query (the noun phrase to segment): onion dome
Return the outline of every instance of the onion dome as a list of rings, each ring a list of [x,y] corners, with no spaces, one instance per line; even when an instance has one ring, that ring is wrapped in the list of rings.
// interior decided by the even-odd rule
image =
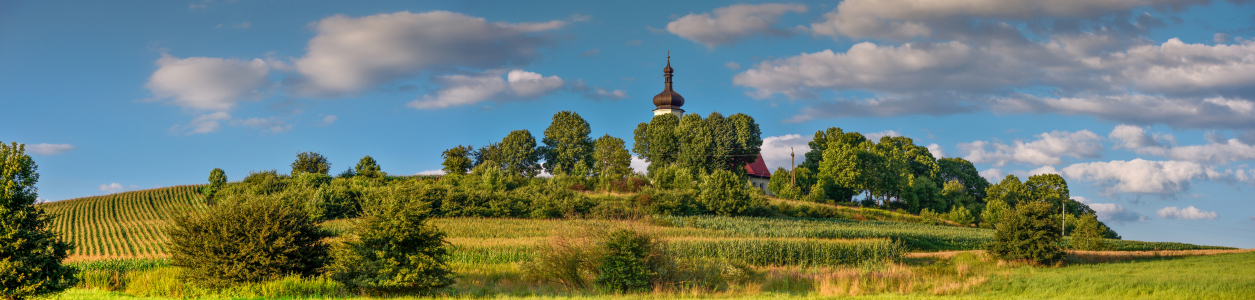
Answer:
[[[684,98],[679,94],[673,90],[672,85],[673,69],[670,65],[669,54],[667,64],[664,70],[665,86],[664,91],[653,97],[653,103],[657,109],[680,109],[684,104]]]

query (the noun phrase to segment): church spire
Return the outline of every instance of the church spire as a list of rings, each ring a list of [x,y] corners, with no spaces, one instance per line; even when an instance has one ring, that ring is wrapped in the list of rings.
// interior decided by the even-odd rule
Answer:
[[[656,107],[654,111],[656,115],[669,113],[681,116],[685,111],[681,108],[684,104],[684,99],[681,95],[674,91],[672,79],[674,70],[670,64],[670,56],[668,50],[667,60],[667,64],[664,68],[664,74],[665,82],[664,90],[653,98],[653,103]]]

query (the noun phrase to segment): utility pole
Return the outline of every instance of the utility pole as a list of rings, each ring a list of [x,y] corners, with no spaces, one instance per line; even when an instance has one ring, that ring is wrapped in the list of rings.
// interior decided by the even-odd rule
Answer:
[[[1061,199],[1061,217],[1062,221],[1061,232],[1061,238],[1064,236],[1066,228],[1066,201]]]
[[[794,170],[795,166],[795,155],[793,151],[793,147],[790,147],[791,153],[790,152],[791,160],[791,166],[790,170],[791,178],[791,187],[795,187],[795,180],[796,178]]]

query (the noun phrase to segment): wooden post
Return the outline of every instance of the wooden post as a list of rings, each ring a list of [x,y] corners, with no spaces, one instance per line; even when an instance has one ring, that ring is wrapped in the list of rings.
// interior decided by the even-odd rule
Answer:
[[[791,178],[791,187],[795,187],[795,180],[796,178],[794,170],[795,168],[795,155],[793,151],[793,147],[790,147],[791,151],[790,155],[791,157],[791,166],[790,170]]]

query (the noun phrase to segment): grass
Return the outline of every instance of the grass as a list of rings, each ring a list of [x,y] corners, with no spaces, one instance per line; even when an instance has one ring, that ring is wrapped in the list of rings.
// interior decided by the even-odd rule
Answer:
[[[175,214],[206,209],[205,201],[196,191],[199,186],[187,185],[65,200],[38,205],[56,216],[51,227],[68,240],[75,243],[75,248],[68,261],[90,261],[117,258],[150,258],[166,256],[165,243],[168,239],[163,229]]]

